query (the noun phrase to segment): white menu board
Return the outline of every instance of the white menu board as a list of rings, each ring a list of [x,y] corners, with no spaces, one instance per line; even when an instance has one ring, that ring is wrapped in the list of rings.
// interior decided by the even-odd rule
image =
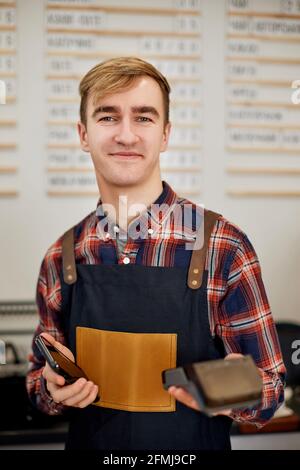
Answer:
[[[19,190],[18,185],[18,168],[17,143],[17,113],[16,109],[17,93],[17,74],[16,33],[16,4],[12,1],[1,1],[0,4],[0,197],[9,197],[18,195]]]
[[[202,105],[201,87],[202,67],[201,57],[202,53],[202,31],[201,0],[128,1],[116,0],[89,0],[57,1],[47,0],[45,4],[45,55],[47,118],[47,191],[49,196],[79,195],[97,194],[98,190],[90,157],[80,150],[76,128],[79,112],[78,86],[81,79],[89,69],[98,63],[111,57],[133,55],[141,57],[153,64],[168,78],[172,89],[170,115],[173,126],[168,152],[161,154],[163,176],[182,194],[199,194],[201,189]]]
[[[300,77],[300,1],[266,0],[227,0],[225,76],[226,86],[226,139],[228,182],[228,193],[234,195],[288,195],[290,190],[292,196],[300,193],[300,168],[299,164],[300,150],[300,107],[292,102],[293,82]],[[270,177],[261,184],[261,175]],[[289,176],[296,177],[297,183],[290,181]],[[294,162],[290,161],[293,155]]]

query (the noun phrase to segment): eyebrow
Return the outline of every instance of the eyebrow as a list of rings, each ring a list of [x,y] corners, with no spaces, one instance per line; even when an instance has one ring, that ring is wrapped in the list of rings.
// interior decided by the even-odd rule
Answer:
[[[151,106],[135,106],[131,108],[131,109],[134,114],[151,114],[156,117],[158,118],[160,117],[159,113],[155,107]],[[99,106],[93,111],[92,118],[95,118],[97,114],[102,113],[120,113],[121,109],[117,106]]]

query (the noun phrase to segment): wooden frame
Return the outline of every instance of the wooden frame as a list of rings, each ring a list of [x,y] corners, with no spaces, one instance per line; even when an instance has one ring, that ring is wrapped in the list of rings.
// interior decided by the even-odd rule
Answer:
[[[4,3],[0,3],[0,8],[14,8],[16,7],[16,3],[14,2],[2,2]]]
[[[128,31],[122,30],[124,31],[109,30],[79,29],[73,28],[75,29],[57,28],[47,28],[47,33],[62,33],[79,34],[100,35],[125,36],[158,36],[167,37],[167,36],[183,38],[190,37],[198,38],[202,37],[201,33],[178,32],[150,31],[133,31],[135,30]]]
[[[0,174],[12,174],[17,173],[18,169],[17,167],[1,167],[0,165]]]
[[[97,191],[86,191],[82,192],[78,191],[68,191],[48,190],[47,193],[48,196],[53,197],[73,197],[82,196],[87,197],[85,196],[92,197],[94,196],[99,197],[99,192]]]
[[[232,190],[227,190],[226,192],[229,196],[238,197],[300,197],[300,189],[299,191],[295,190],[252,190],[234,189],[230,189]]]
[[[230,152],[244,152],[259,153],[266,152],[264,153],[289,154],[300,155],[300,148],[298,149],[291,149],[281,148],[275,147],[277,148],[251,147],[232,147],[228,146],[227,145],[226,150]]]
[[[1,126],[6,127],[15,127],[17,125],[17,121],[13,120],[1,120],[0,118],[0,128]]]
[[[16,27],[15,25],[9,26],[7,25],[3,26],[5,25],[0,25],[0,31],[16,31]]]
[[[300,59],[296,58],[276,58],[264,56],[260,57],[255,56],[257,57],[252,58],[251,56],[227,56],[224,58],[228,61],[252,62],[256,62],[259,64],[264,63],[278,65],[282,64],[289,65],[299,65],[300,63]]]
[[[0,188],[0,198],[3,197],[15,197],[19,195],[19,192],[16,190],[1,190]]]
[[[285,42],[296,43],[300,42],[300,38],[295,37],[277,36],[276,35],[268,36],[252,34],[244,34],[246,35],[240,34],[235,34],[229,33],[225,36],[230,39],[245,39],[256,40],[274,42]]]
[[[253,168],[247,167],[227,167],[226,170],[227,173],[236,174],[245,174],[243,175],[252,174],[257,174],[276,175],[280,175],[295,176],[300,175],[300,167],[298,168],[291,168],[269,167],[251,167]]]
[[[16,49],[0,49],[0,54],[3,55],[1,54],[6,55],[16,55],[17,52]]]
[[[50,103],[72,103],[80,105],[80,99],[78,98],[47,98],[47,102]]]
[[[257,80],[251,80],[245,79],[247,80],[235,79],[228,78],[227,77],[226,82],[230,84],[245,85],[254,85],[272,87],[279,87],[290,88],[291,86],[291,82],[289,81],[285,81]]]
[[[275,108],[284,108],[296,110],[296,105],[291,103],[273,103],[275,102],[251,101],[244,100],[240,101],[229,101],[228,99],[227,104],[230,105],[245,106],[258,107],[256,106]]]
[[[113,52],[100,51],[99,53],[91,52],[86,52],[68,51],[64,52],[60,50],[56,51],[47,51],[46,56],[63,57],[93,58],[105,57],[109,58],[113,57],[120,56],[120,53],[111,51]],[[189,60],[201,61],[203,56],[199,55],[182,55],[156,54],[146,54],[138,55],[147,60],[152,58],[156,59],[185,60]],[[126,56],[124,53],[124,57]]]
[[[6,99],[6,104],[12,104],[16,102],[17,101],[16,96],[7,96]]]
[[[291,15],[282,13],[254,12],[256,11],[248,12],[241,12],[227,11],[227,15],[230,16],[243,16],[256,17],[280,19],[300,19],[300,15]]]
[[[95,172],[94,168],[78,167],[64,167],[66,168],[58,167],[48,167],[46,171],[49,173],[90,173]]]
[[[0,143],[0,150],[13,149],[17,148],[17,144],[13,143]]]
[[[227,129],[228,128],[237,128],[244,129],[242,128],[260,129],[281,130],[300,130],[300,125],[284,125],[280,124],[276,125],[259,123],[257,124],[252,124],[242,123],[244,124],[236,123],[230,123],[226,124]]]
[[[0,72],[1,79],[2,78],[16,78],[17,76],[18,75],[14,72]]]
[[[150,15],[173,15],[184,14],[192,16],[201,16],[201,12],[193,9],[160,8],[153,8],[121,7],[113,7],[97,5],[69,5],[53,4],[51,5],[47,5],[47,10],[57,10],[80,11],[99,11],[109,13],[132,13]]]

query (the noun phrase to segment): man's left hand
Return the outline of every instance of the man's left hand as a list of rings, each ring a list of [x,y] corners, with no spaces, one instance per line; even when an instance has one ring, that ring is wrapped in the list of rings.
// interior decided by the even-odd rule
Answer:
[[[171,386],[168,390],[169,393],[182,403],[187,406],[198,411],[201,411],[201,408],[200,408],[198,403],[191,394],[188,393],[184,388],[180,387]],[[232,360],[241,358],[243,355],[239,353],[232,353],[227,355],[224,359],[225,360]],[[221,415],[229,416],[232,410],[230,409],[226,409],[213,414],[214,416]]]

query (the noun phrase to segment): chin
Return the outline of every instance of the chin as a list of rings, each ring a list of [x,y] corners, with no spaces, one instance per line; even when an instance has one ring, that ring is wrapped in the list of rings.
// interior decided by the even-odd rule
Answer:
[[[143,177],[132,174],[133,175],[119,175],[115,177],[108,178],[107,181],[111,184],[115,186],[126,187],[128,187],[140,184],[144,179]]]

